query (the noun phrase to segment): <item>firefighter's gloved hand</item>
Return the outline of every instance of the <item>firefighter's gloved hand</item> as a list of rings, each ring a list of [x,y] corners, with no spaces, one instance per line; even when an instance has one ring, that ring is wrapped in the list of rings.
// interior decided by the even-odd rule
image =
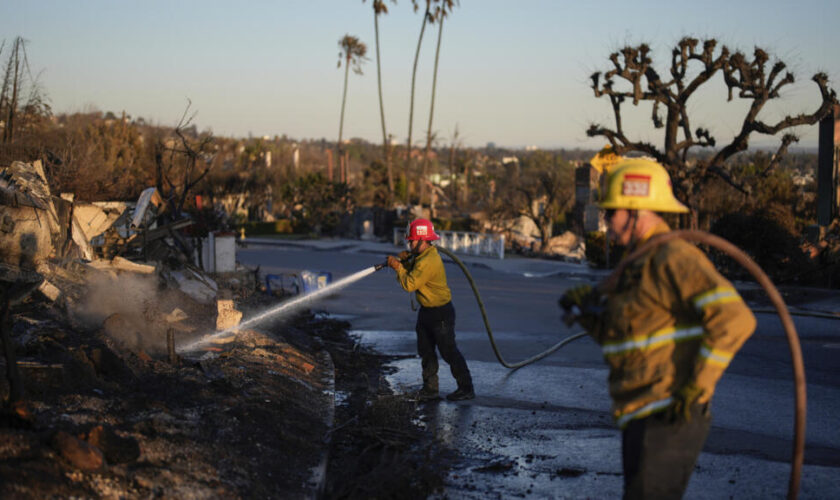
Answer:
[[[588,284],[582,284],[567,290],[559,300],[559,305],[565,312],[562,319],[567,326],[571,326],[575,323],[578,323],[585,328],[588,329],[592,327],[592,322],[600,313],[600,308],[601,297],[598,291]]]
[[[581,284],[566,291],[560,299],[559,304],[566,312],[570,312],[575,305],[582,310],[584,305],[588,302],[593,293],[593,289],[591,285],[587,284]]]
[[[411,253],[407,251],[401,251],[397,256],[398,259],[403,262],[407,261],[410,257]]]
[[[387,265],[396,271],[397,270],[401,267],[401,263],[399,258],[392,256],[389,255],[387,258]]]
[[[680,419],[689,422],[691,419],[691,408],[699,399],[703,393],[703,389],[699,387],[692,382],[688,382],[676,392],[673,396],[674,401],[670,407],[671,419],[676,420]]]

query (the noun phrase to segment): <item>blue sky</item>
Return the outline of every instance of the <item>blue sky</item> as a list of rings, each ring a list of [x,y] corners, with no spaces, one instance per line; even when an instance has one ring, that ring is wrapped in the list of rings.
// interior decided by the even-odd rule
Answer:
[[[338,138],[343,71],[336,68],[339,38],[348,33],[360,37],[370,49],[363,76],[351,74],[345,122],[345,136],[381,141],[376,80],[373,19],[370,0],[223,1],[3,0],[0,4],[0,38],[9,41],[19,34],[29,41],[28,56],[56,112],[97,110],[121,112],[174,126],[190,98],[199,128],[221,135],[287,135],[294,138]],[[609,69],[607,55],[625,45],[647,42],[654,48],[657,67],[667,69],[670,49],[683,36],[714,37],[731,48],[751,53],[756,44],[787,63],[798,79],[761,117],[771,121],[790,113],[816,110],[820,93],[809,78],[817,71],[826,72],[837,90],[840,79],[840,2],[833,0],[624,1],[500,0],[462,0],[444,26],[433,129],[448,144],[457,126],[464,145],[482,145],[597,148],[605,141],[585,137],[590,122],[613,124],[611,110],[605,99],[596,99],[588,85],[591,72]],[[388,131],[403,142],[407,134],[411,66],[422,19],[407,0],[399,0],[380,21],[385,109]],[[693,126],[708,126],[722,142],[735,132],[745,103],[726,103],[722,84],[708,88],[691,103]],[[427,29],[420,60],[413,137],[423,137],[427,124],[436,31]],[[661,143],[661,134],[649,128],[649,107],[642,107],[626,115],[631,136]],[[804,146],[816,146],[816,127],[798,130]],[[758,139],[755,145],[773,145],[776,140]]]

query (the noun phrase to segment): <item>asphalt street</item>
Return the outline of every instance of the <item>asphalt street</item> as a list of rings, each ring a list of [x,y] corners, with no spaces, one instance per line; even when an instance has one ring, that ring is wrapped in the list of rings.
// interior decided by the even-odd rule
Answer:
[[[613,498],[621,495],[620,433],[609,416],[610,403],[606,387],[607,370],[598,347],[588,337],[574,342],[544,360],[515,371],[502,367],[493,355],[473,292],[459,267],[449,262],[446,269],[457,313],[457,342],[473,374],[477,396],[473,401],[451,403],[444,401],[424,404],[422,421],[461,456],[448,478],[445,495],[454,498]],[[782,498],[787,492],[793,432],[793,388],[790,356],[785,335],[775,314],[758,314],[759,328],[736,357],[719,384],[713,403],[713,426],[685,498]],[[556,301],[565,289],[582,282],[595,283],[605,275],[590,271],[585,265],[533,259],[463,257],[480,292],[503,357],[510,362],[526,359],[580,330],[563,326]],[[800,498],[832,498],[840,489],[840,432],[836,423],[840,410],[840,331],[837,320],[796,316],[795,321],[801,340],[808,384],[808,409],[806,450]],[[353,335],[384,353],[402,355],[388,381],[400,392],[420,388],[420,367],[415,348],[414,319],[410,295],[401,290],[391,270],[386,268],[310,306],[312,310],[350,321]],[[330,272],[334,280],[381,262],[401,249],[390,244],[339,240],[286,243],[246,240],[247,246],[238,250],[238,262],[287,279],[303,270]],[[441,362],[441,394],[456,389],[445,363]],[[819,306],[840,312],[840,294]]]

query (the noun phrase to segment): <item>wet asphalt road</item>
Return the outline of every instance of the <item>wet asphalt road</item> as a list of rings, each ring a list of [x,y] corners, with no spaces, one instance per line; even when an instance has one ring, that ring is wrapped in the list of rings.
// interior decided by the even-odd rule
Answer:
[[[586,338],[574,342],[544,360],[512,372],[496,362],[470,286],[457,265],[447,264],[446,269],[457,313],[456,338],[473,374],[477,395],[476,400],[454,403],[443,401],[424,404],[423,422],[461,455],[447,481],[447,498],[613,498],[621,496],[620,433],[611,422],[606,384],[607,371],[596,343]],[[713,426],[685,498],[782,498],[786,495],[793,428],[793,389],[790,357],[784,333],[776,316],[760,314],[758,330],[737,356],[719,384],[713,403]],[[840,328],[837,320],[796,317],[808,378],[808,432],[800,498],[833,498],[840,489]],[[564,289],[591,278],[560,275],[538,278],[492,270],[480,263],[469,267],[481,294],[502,355],[509,363],[530,357],[578,330],[563,326],[556,301]],[[415,354],[414,322],[409,295],[401,290],[390,269],[382,270],[310,307],[351,322],[353,334],[384,353],[408,356]],[[384,260],[384,253],[361,252],[351,247],[317,251],[299,248],[253,246],[238,250],[237,260],[249,266],[261,265],[261,273],[294,273],[304,269],[330,271],[335,280]],[[396,371],[388,380],[399,390],[411,391],[420,387],[419,358],[407,357],[395,363]],[[445,363],[441,362],[441,394],[456,388]]]

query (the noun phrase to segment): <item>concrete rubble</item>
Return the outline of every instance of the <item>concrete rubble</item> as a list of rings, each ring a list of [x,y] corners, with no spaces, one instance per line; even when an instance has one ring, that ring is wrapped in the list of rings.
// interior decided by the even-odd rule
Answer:
[[[14,162],[11,166],[0,171],[0,279],[4,281],[40,281],[39,273],[52,253],[54,244],[60,240],[61,234],[58,215],[52,200],[44,171],[40,163],[28,164]]]
[[[230,329],[239,324],[243,316],[242,312],[235,309],[234,306],[233,299],[217,300],[217,308],[216,331],[222,331]]]

